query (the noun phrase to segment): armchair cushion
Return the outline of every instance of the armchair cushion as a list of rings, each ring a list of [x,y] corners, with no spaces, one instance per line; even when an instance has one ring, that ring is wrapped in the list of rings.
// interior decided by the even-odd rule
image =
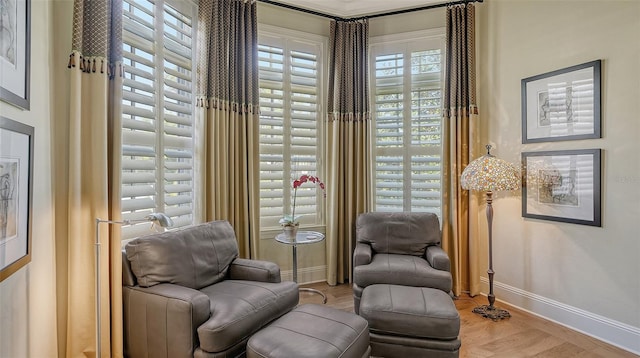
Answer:
[[[298,302],[299,296],[297,283],[289,281],[276,284],[251,281],[227,280],[205,288],[200,291],[210,297],[211,318],[197,329],[200,342],[200,348],[205,351],[212,352],[222,352],[234,346],[237,342],[245,340],[270,322],[292,309]]]
[[[359,215],[356,221],[356,242],[370,244],[376,254],[380,253],[399,254],[419,256],[424,256],[427,245],[440,245],[440,229],[437,215],[430,213],[393,213],[372,212]]]
[[[199,289],[211,285],[224,279],[231,263],[238,255],[238,249],[234,231],[230,224],[226,221],[215,221],[199,225],[135,239],[129,242],[125,247],[127,256],[137,280],[138,286],[147,287],[162,283],[170,283],[195,289]]]
[[[372,262],[367,265],[356,266],[354,269],[354,283],[363,288],[375,284],[390,284],[420,287],[430,287],[439,289],[448,293],[451,289],[452,282],[450,272],[436,269],[430,266],[424,258],[410,255],[382,254],[378,254],[373,256]]]
[[[281,282],[280,270],[278,265],[272,262],[266,261],[244,259],[240,258],[236,258],[231,264],[229,272],[229,279],[234,280],[245,280],[276,283]]]

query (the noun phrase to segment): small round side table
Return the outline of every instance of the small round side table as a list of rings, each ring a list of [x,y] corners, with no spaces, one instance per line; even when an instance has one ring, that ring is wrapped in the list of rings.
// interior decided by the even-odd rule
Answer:
[[[282,233],[278,234],[275,238],[277,242],[284,244],[291,245],[293,254],[293,281],[297,283],[297,245],[311,244],[321,242],[325,238],[324,234],[318,232],[310,231],[298,231],[294,242],[290,240]],[[310,288],[299,288],[300,291],[309,292],[315,293],[321,295],[323,299],[323,304],[326,304],[327,299],[325,294],[318,290]]]

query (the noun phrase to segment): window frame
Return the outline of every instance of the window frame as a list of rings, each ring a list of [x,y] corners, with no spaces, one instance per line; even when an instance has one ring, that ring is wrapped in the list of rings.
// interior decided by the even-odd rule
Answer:
[[[148,215],[148,211],[169,213],[166,208],[168,195],[166,187],[170,185],[167,181],[167,176],[171,174],[172,169],[165,168],[167,149],[171,150],[172,146],[167,145],[165,137],[173,133],[168,133],[165,127],[167,120],[165,116],[167,109],[165,105],[168,96],[175,100],[184,94],[165,90],[167,75],[165,63],[168,57],[176,56],[164,44],[168,40],[179,43],[179,39],[170,34],[179,30],[165,23],[166,9],[165,4],[181,15],[188,17],[191,24],[191,61],[190,80],[191,86],[189,95],[191,102],[190,108],[191,144],[190,153],[192,178],[191,203],[190,221],[173,219],[177,227],[185,226],[199,222],[201,215],[199,211],[198,199],[197,172],[199,165],[198,148],[196,128],[197,123],[195,103],[195,95],[197,50],[198,4],[191,0],[147,0],[154,5],[152,18],[153,42],[151,49],[152,60],[148,60],[153,66],[153,78],[142,82],[135,82],[151,89],[156,93],[153,103],[153,124],[155,137],[153,146],[154,172],[153,194],[146,194],[154,203],[153,207],[141,209],[139,215],[122,210],[123,217],[127,216],[132,220],[136,220]],[[133,31],[137,25],[133,22],[133,30],[127,30],[127,14],[123,14],[122,40],[123,51],[129,46],[137,49],[150,50],[140,47],[143,43],[137,43],[135,39],[139,34]],[[149,232],[150,223],[128,224],[121,227],[122,238],[123,242]],[[123,119],[128,115],[122,108],[118,122],[121,138],[120,149],[126,147],[125,137],[132,134],[126,133],[131,127],[124,126]],[[120,190],[122,191],[125,187],[122,177],[127,169],[120,163]],[[123,56],[125,76],[131,67],[126,64],[129,60]],[[122,205],[126,196],[121,194],[119,199]],[[119,158],[126,159],[124,150]],[[132,99],[125,99],[123,94],[122,104]],[[123,88],[131,88],[126,84],[123,80]],[[179,141],[184,137],[179,135],[175,140]],[[183,127],[178,126],[173,132],[178,131]],[[144,83],[153,80],[152,84]],[[169,105],[177,106],[170,101]],[[175,84],[180,85],[179,79]],[[137,3],[132,0],[127,2]]]
[[[444,91],[446,58],[445,35],[445,27],[431,29],[371,37],[369,43],[369,81],[371,85],[370,96],[372,123],[370,127],[371,176],[371,184],[370,195],[373,211],[377,211],[377,179],[376,160],[380,150],[376,147],[377,137],[376,126],[377,120],[376,97],[376,56],[401,52],[410,47],[409,53],[434,49],[441,49],[441,91]],[[438,154],[440,158],[440,181],[441,185],[440,202],[437,215],[441,218],[442,212],[442,197],[443,167],[442,163],[444,139],[443,127],[444,123],[441,116],[440,129],[441,142],[437,153],[433,150],[429,150],[427,154]],[[411,200],[411,186],[412,180],[403,179],[403,211],[412,211]],[[403,171],[411,172],[411,168],[404,169],[406,163],[411,164],[410,153],[421,149],[403,145],[401,149],[403,154]],[[411,120],[411,107],[403,106],[404,129],[407,122]],[[411,102],[411,83],[403,82],[403,95],[409,95],[409,99],[403,99]],[[403,144],[411,138],[411,129],[402,131],[404,135]],[[441,101],[441,112],[444,96],[444,92],[442,92]],[[382,151],[390,151],[383,148]]]
[[[293,43],[299,43],[302,47],[317,48],[317,68],[318,74],[317,78],[316,111],[317,115],[316,136],[316,175],[326,183],[324,165],[326,161],[325,139],[326,127],[326,107],[327,59],[328,38],[321,35],[288,29],[266,24],[260,24],[258,31],[258,44],[270,46],[281,46],[286,52],[282,55],[287,56],[286,51],[296,50],[296,48],[286,44]],[[315,222],[311,223],[302,222],[300,226],[306,230],[325,232],[326,222],[326,202],[320,189],[317,187],[316,206],[318,210]],[[261,237],[272,238],[274,234],[283,230],[279,224],[271,222],[264,225],[261,221],[260,226]],[[283,181],[283,193],[288,193],[290,198],[293,194],[292,181],[297,178],[292,177],[291,166],[283,168],[284,173],[289,173],[290,181]],[[283,97],[290,93],[290,81],[288,80],[284,83]],[[283,214],[289,214],[286,203],[283,207]],[[290,138],[284,137],[283,143],[289,143]],[[288,130],[284,129],[282,133],[286,136]],[[286,109],[289,105],[285,103],[282,107]],[[307,184],[304,188],[311,188],[311,184]],[[288,162],[284,158],[283,163]],[[285,195],[285,200],[289,196]]]

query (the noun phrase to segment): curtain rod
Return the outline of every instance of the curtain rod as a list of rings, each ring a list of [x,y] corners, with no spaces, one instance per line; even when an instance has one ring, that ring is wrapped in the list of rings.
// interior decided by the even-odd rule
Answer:
[[[271,0],[258,0],[256,1],[281,7],[310,14],[332,19],[338,21],[353,21],[365,19],[368,19],[385,16],[394,15],[412,12],[437,8],[448,6],[459,5],[477,2],[481,3],[485,0],[463,0],[430,5],[420,7],[382,13],[365,16],[349,18],[345,18],[327,14],[304,8],[297,7],[292,5]]]

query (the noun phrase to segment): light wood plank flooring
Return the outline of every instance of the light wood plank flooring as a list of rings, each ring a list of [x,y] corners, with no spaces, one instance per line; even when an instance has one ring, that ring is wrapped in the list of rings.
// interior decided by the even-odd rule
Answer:
[[[461,331],[460,336],[462,343],[460,354],[462,358],[490,358],[548,357],[567,358],[571,357],[598,358],[637,358],[638,356],[562,326],[535,316],[512,307],[501,304],[496,306],[509,310],[512,316],[508,319],[496,322],[481,317],[471,312],[476,305],[487,304],[485,296],[472,297],[462,297],[454,301],[461,317]],[[327,305],[342,310],[353,312],[353,302],[351,286],[346,284],[331,287],[325,283],[316,283],[302,286],[318,289],[327,295]],[[300,292],[300,303],[323,303],[319,295],[307,292]]]

